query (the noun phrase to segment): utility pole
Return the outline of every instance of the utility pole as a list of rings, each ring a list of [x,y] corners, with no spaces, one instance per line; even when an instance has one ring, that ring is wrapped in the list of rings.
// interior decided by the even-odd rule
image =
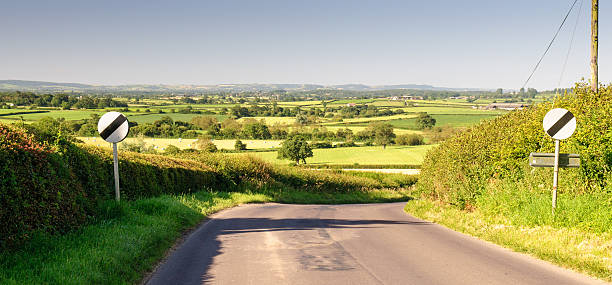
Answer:
[[[591,88],[594,92],[598,92],[598,9],[598,0],[592,0],[591,35]]]

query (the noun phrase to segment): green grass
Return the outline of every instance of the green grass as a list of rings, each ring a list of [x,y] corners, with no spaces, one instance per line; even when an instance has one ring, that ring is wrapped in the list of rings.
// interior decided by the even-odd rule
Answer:
[[[422,112],[426,112],[429,114],[493,114],[497,114],[495,115],[507,113],[507,111],[499,110],[492,111],[490,110],[484,110],[474,109],[468,106],[452,106],[448,105],[434,106],[430,106],[422,103],[415,107],[409,107],[401,108],[406,112],[416,112],[414,113]],[[419,106],[422,104],[424,106]]]
[[[526,253],[547,261],[608,281],[612,281],[612,232],[596,232],[575,227],[558,227],[547,225],[533,225],[533,221],[523,226],[514,219],[503,216],[490,214],[477,209],[470,211],[462,211],[455,207],[425,198],[417,200],[412,200],[407,203],[405,211],[419,218],[438,223],[455,230],[498,244],[516,251]],[[534,220],[551,218],[549,197],[545,195],[536,195],[531,204],[536,205],[546,205],[547,210],[543,217],[535,217],[537,212],[528,211],[528,216],[521,219]],[[571,212],[572,207],[579,203],[602,204],[595,201],[588,201],[576,202],[573,197],[560,195],[560,200],[562,207],[567,207],[567,212]],[[556,219],[565,219],[569,214],[559,213]]]
[[[63,235],[54,236],[43,234],[34,236],[31,241],[19,249],[0,253],[0,284],[127,284],[139,282],[145,272],[151,270],[184,231],[193,227],[210,214],[223,209],[245,203],[278,202],[301,203],[351,203],[405,201],[409,199],[408,193],[404,191],[381,190],[366,192],[327,194],[268,190],[260,193],[208,192],[204,191],[189,195],[175,196],[165,195],[160,197],[117,203],[109,201],[101,205],[98,220],[80,230]]]
[[[21,116],[23,119],[29,121],[33,121],[38,120],[45,117],[60,118],[64,118],[67,120],[79,120],[91,118],[91,114],[97,114],[102,115],[105,111],[89,110],[50,110],[52,111],[41,113],[36,113],[15,115],[3,116],[2,119],[20,119]],[[35,109],[31,111],[36,111]]]
[[[436,126],[466,127],[468,127],[479,123],[483,120],[485,120],[497,117],[497,115],[485,114],[436,114],[431,116],[436,120]],[[388,122],[396,128],[407,129],[417,129],[416,121],[416,117],[411,119],[393,120]]]
[[[148,114],[144,114],[134,115],[128,115],[128,120],[132,122],[143,123],[152,123],[159,120],[163,117],[168,116],[175,121],[181,121],[190,122],[193,117],[202,116],[211,116],[215,117],[219,120],[223,120],[227,117],[224,115],[214,115],[192,114],[170,113],[156,114],[154,113]]]
[[[422,146],[389,146],[385,149],[380,146],[359,147],[320,149],[313,149],[313,157],[307,159],[307,164],[369,164],[374,165],[397,164],[403,164],[420,165],[426,153],[433,145],[424,145]],[[293,161],[285,160],[278,160],[276,151],[271,152],[266,152],[248,153],[248,155],[256,156],[273,163],[284,164],[289,164]],[[237,155],[246,155],[242,153]]]
[[[250,120],[254,119],[258,121],[264,120],[267,125],[271,126],[276,124],[283,125],[291,125],[295,123],[297,118],[293,117],[246,117],[238,119],[239,122],[243,122],[246,120]]]
[[[341,124],[338,124],[334,125],[328,125],[324,126],[328,131],[332,131],[335,132],[339,129],[343,129],[347,128],[352,130],[354,134],[355,133],[366,130],[367,126],[367,124],[360,125],[348,124],[345,125]],[[393,130],[396,135],[407,134],[422,134],[423,132],[419,130],[415,130],[401,129],[397,128]]]
[[[197,139],[183,139],[179,140],[178,138],[144,138],[143,140],[147,146],[152,146],[157,147],[156,149],[161,152],[169,145],[175,146],[181,149],[195,148],[194,143]],[[247,149],[267,149],[279,147],[282,141],[280,140],[253,140],[243,139],[242,142],[247,145]],[[96,136],[97,137],[77,137],[86,144],[104,147],[111,147],[109,143],[103,141],[100,137]],[[216,139],[212,141],[219,149],[224,149],[233,150],[236,139],[224,139],[220,140]],[[121,150],[123,143],[137,143],[140,138],[127,138],[118,145]]]

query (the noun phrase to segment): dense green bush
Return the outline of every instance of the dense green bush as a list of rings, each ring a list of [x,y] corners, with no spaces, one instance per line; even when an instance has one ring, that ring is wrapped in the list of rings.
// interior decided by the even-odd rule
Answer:
[[[74,180],[75,176],[65,164],[63,159],[50,146],[36,141],[33,136],[22,131],[0,124],[0,247],[5,242],[12,243],[20,239],[20,235],[25,235],[37,230],[56,232],[66,230],[83,222],[86,218],[82,204],[77,202],[84,199],[88,196],[81,185]]]
[[[315,149],[332,148],[334,147],[331,142],[312,142],[311,144],[310,142],[311,147]]]
[[[570,110],[577,118],[578,126],[574,136],[561,142],[561,152],[579,153],[581,157],[581,166],[578,170],[574,169],[561,170],[560,191],[565,195],[576,197],[583,195],[604,195],[612,203],[612,86],[602,86],[597,94],[593,92],[584,83],[576,85],[573,93],[560,96],[552,102],[542,103],[523,110],[516,110],[498,118],[481,123],[443,142],[437,147],[429,151],[422,166],[421,176],[416,186],[419,192],[466,209],[477,207],[479,202],[484,203],[485,197],[494,197],[498,191],[532,193],[521,196],[517,194],[515,198],[548,195],[552,177],[550,168],[534,169],[528,166],[528,157],[530,152],[554,152],[554,141],[543,132],[542,119],[548,110],[561,107]],[[514,187],[507,190],[503,187]]]
[[[395,142],[396,144],[401,145],[406,145],[410,146],[423,145],[424,143],[424,138],[422,135],[416,134],[404,134],[396,137]]]

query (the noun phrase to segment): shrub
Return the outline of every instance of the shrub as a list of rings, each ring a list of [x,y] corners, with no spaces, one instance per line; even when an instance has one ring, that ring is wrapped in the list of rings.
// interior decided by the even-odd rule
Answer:
[[[177,154],[181,152],[181,149],[173,145],[168,145],[165,150],[165,153],[168,154],[173,155]]]
[[[245,150],[247,149],[247,145],[245,144],[240,140],[236,140],[235,143],[234,147],[236,151],[240,151]]]
[[[401,145],[406,145],[410,146],[423,145],[424,143],[424,139],[422,135],[416,134],[406,134],[402,135],[399,135],[395,140],[396,144]]]
[[[357,147],[358,145],[353,141],[345,141],[347,142],[343,142],[336,144],[336,147]]]
[[[318,149],[327,148],[333,148],[333,144],[332,146],[331,142],[313,142],[310,144],[312,148]]]
[[[198,149],[208,152],[215,152],[218,150],[216,146],[211,140],[206,137],[201,137],[194,142],[195,147]]]
[[[462,130],[460,129],[449,126],[443,126],[441,127],[434,127],[430,130],[426,131],[426,135],[429,139],[431,143],[437,143],[445,140],[452,137]]]

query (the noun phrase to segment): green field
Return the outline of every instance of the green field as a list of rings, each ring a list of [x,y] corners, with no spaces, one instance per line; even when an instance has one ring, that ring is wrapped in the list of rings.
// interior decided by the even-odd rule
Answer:
[[[246,117],[238,119],[239,122],[244,122],[245,120],[254,119],[258,121],[264,120],[266,124],[270,126],[275,125],[291,125],[295,123],[297,118],[293,117]]]
[[[97,114],[102,115],[105,111],[91,110],[52,110],[47,112],[26,114],[12,115],[4,116],[0,117],[0,119],[7,119],[18,120],[22,118],[27,121],[35,121],[45,117],[60,118],[64,118],[67,120],[79,120],[91,118],[91,114]]]
[[[171,145],[184,149],[195,148],[194,143],[197,139],[190,139],[158,138],[143,138],[143,140],[147,146],[153,146],[158,151],[163,152],[165,148]],[[248,149],[267,149],[279,147],[282,141],[280,140],[246,140],[241,140],[245,145],[246,143]],[[111,147],[111,144],[104,141],[99,137],[77,137],[86,144],[104,147]],[[234,149],[235,139],[229,139],[225,140],[211,140],[216,145],[218,149],[226,149],[230,150]],[[122,142],[118,144],[120,149],[123,143],[135,143],[139,142],[140,138],[127,138]]]
[[[159,120],[163,117],[168,116],[175,121],[182,121],[189,122],[193,118],[199,116],[213,116],[219,120],[223,120],[228,116],[222,115],[213,115],[191,114],[174,113],[152,114],[136,114],[132,115],[128,113],[129,114],[125,114],[130,122],[145,123],[152,123]]]
[[[486,114],[478,115],[474,114],[470,115],[460,114],[442,114],[438,115],[432,115],[433,118],[436,119],[436,126],[466,127],[468,127],[479,123],[484,120],[486,120],[497,117],[497,115],[492,115]],[[393,120],[388,122],[396,128],[403,129],[417,129],[416,118],[411,118],[413,119]]]
[[[307,164],[360,164],[379,165],[406,164],[417,165],[421,164],[426,152],[435,145],[425,145],[421,146],[389,146],[385,149],[379,146],[340,148],[324,149],[313,149],[313,157],[307,159]],[[285,160],[278,160],[276,151],[270,152],[243,153],[235,155],[252,155],[273,163],[284,164],[289,164],[293,161]]]

